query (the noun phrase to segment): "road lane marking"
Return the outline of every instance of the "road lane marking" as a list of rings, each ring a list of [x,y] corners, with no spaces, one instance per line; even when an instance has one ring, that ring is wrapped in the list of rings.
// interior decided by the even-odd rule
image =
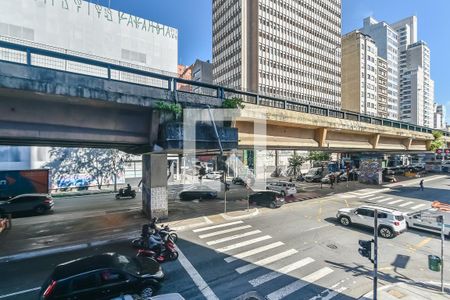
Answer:
[[[272,300],[278,300],[283,298],[289,295],[318,280],[324,277],[333,272],[332,268],[326,267],[321,269],[300,279],[300,280],[296,281],[277,290],[267,295],[267,299]]]
[[[244,222],[242,221],[238,221],[234,222],[228,223],[217,225],[206,227],[200,228],[192,231],[196,233],[205,231],[218,228],[226,227],[238,224],[242,224]]]
[[[205,281],[194,267],[186,257],[180,249],[179,247],[175,246],[178,252],[179,256],[178,255],[178,260],[183,267],[194,282],[195,284],[203,295],[207,300],[219,300],[219,299]]]
[[[367,195],[358,197],[359,199],[363,199],[368,198],[373,196],[373,194],[371,194]]]
[[[290,264],[279,269],[260,276],[254,279],[249,281],[249,282],[253,287],[257,287],[258,286],[274,279],[278,277],[289,273],[313,262],[315,260],[309,257],[304,259],[303,259],[294,263]]]
[[[367,200],[371,201],[375,200],[385,197],[383,196],[378,196],[376,197],[374,197]]]
[[[348,203],[347,199],[344,199],[347,209],[349,207],[349,203]]]
[[[336,289],[336,287],[332,287],[326,290],[325,290],[319,294],[314,297],[313,297],[308,300],[329,300],[342,293],[347,290],[347,287],[341,287]],[[338,284],[334,285],[337,286],[337,285]]]
[[[421,204],[411,207],[411,209],[417,209],[422,207],[427,205],[425,204]]]
[[[405,201],[401,199],[398,200],[395,200],[388,203],[386,204],[390,205],[398,203]]]
[[[284,243],[279,241],[274,243],[262,246],[251,250],[236,254],[232,256],[225,258],[224,260],[228,263],[254,255],[271,249],[284,245]]]
[[[398,206],[401,207],[405,207],[409,205],[415,203],[413,201],[409,201],[405,203],[404,203]]]
[[[261,266],[265,266],[266,265],[298,253],[298,251],[294,249],[291,249],[284,252],[265,258],[254,263],[250,263],[241,267],[234,269],[240,274],[253,270]]]
[[[267,240],[272,238],[271,236],[267,235],[265,236],[264,236],[249,240],[238,243],[221,248],[217,249],[216,248],[216,252],[224,252],[247,246],[261,241]]]
[[[388,197],[388,198],[381,199],[376,202],[380,203],[384,202],[394,199],[392,197]]]
[[[0,299],[2,299],[14,296],[28,293],[36,291],[41,289],[40,287],[36,287],[36,288],[29,289],[16,292],[8,294],[2,295],[0,295]]]
[[[411,252],[412,251],[416,251],[423,247],[427,244],[433,239],[431,238],[425,238],[425,239],[418,243],[412,247],[410,247]]]
[[[201,235],[199,235],[199,238],[202,239],[214,236],[221,235],[227,233],[238,231],[250,228],[253,227],[250,225],[243,225],[245,226],[234,227],[234,228],[218,231],[213,232]]]
[[[322,201],[320,201],[320,205],[317,217],[317,221],[319,222],[322,222]]]
[[[248,236],[257,234],[262,232],[259,230],[256,230],[252,231],[241,234],[234,235],[216,240],[206,242],[207,245],[213,245],[229,241],[237,239]]]

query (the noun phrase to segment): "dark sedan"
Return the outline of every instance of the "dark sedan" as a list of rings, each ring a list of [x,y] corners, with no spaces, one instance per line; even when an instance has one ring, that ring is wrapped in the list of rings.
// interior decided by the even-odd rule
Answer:
[[[272,208],[281,207],[285,202],[285,200],[282,194],[278,192],[269,190],[267,191],[263,191],[257,192],[249,196],[249,201],[251,204],[255,204]]]
[[[43,214],[52,210],[54,205],[54,202],[51,196],[46,194],[24,194],[12,198],[8,200],[0,201],[0,215],[5,214],[14,214],[26,212],[33,212],[37,214]]]
[[[40,290],[39,299],[43,300],[58,299],[109,299],[126,294],[131,294],[138,293],[145,299],[150,296],[159,288],[160,282],[164,279],[164,274],[159,264],[153,259],[146,257],[130,257],[114,253],[103,254],[86,257],[71,261],[58,265]]]
[[[191,189],[180,192],[179,196],[180,200],[186,201],[200,199],[198,200],[211,199],[216,199],[218,195],[216,191],[210,189],[210,188],[202,186],[198,186]]]

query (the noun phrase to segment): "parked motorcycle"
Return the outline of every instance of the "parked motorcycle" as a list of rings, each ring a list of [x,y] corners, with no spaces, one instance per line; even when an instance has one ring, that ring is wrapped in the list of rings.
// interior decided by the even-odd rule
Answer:
[[[156,224],[157,220],[157,218],[153,218],[149,224],[145,224],[142,226],[142,230],[141,235],[140,237],[133,240],[132,241],[132,245],[137,248],[145,248],[148,241],[148,237],[150,233],[150,229],[154,231],[154,234],[158,234],[163,240],[167,234],[168,235],[169,235],[171,239],[175,244],[178,240],[178,236],[176,232],[167,225],[161,225],[159,228]]]
[[[175,244],[172,239],[169,233],[161,229],[160,235],[162,232],[164,237],[161,237],[163,244],[151,249],[147,247],[139,247],[138,252],[136,256],[147,257],[153,258],[160,263],[167,261],[173,261],[177,259],[179,255],[175,247]],[[152,233],[156,235],[159,233]]]
[[[129,198],[134,199],[136,196],[136,191],[131,189],[126,189],[120,188],[118,193],[116,194],[115,198],[118,200],[122,198]]]

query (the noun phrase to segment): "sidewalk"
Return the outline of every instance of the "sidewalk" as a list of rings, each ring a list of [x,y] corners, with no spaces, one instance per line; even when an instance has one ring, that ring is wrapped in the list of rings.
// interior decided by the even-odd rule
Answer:
[[[445,294],[440,293],[440,287],[439,283],[428,283],[416,282],[414,283],[398,283],[390,285],[385,286],[378,289],[378,299],[387,300],[400,300],[398,299],[407,300],[439,300],[450,299],[450,290],[447,285],[445,289]],[[360,300],[369,300],[373,299],[373,292],[371,292],[360,298]]]

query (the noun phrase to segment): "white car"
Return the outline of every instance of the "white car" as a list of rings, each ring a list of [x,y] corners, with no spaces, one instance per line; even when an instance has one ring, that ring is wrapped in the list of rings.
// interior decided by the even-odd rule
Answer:
[[[218,180],[219,179],[222,177],[222,173],[220,172],[209,172],[211,173],[207,173],[205,176],[206,179]]]
[[[441,234],[441,225],[437,221],[437,217],[443,215],[444,217],[444,234],[450,239],[450,212],[442,212],[432,208],[433,209],[428,209],[410,213],[406,214],[406,221],[408,228],[414,228],[426,231],[437,233]]]
[[[284,181],[280,181],[276,182],[272,182],[268,183],[266,188],[267,190],[271,190],[279,192],[284,196],[294,195],[298,192],[297,191],[295,184],[290,182]]]
[[[362,206],[355,208],[344,208],[338,210],[336,217],[341,224],[345,226],[348,226],[352,224],[358,224],[374,228],[374,210],[378,209],[378,235],[384,238],[392,238],[407,230],[405,218],[403,213],[399,211],[387,208],[374,206]]]

